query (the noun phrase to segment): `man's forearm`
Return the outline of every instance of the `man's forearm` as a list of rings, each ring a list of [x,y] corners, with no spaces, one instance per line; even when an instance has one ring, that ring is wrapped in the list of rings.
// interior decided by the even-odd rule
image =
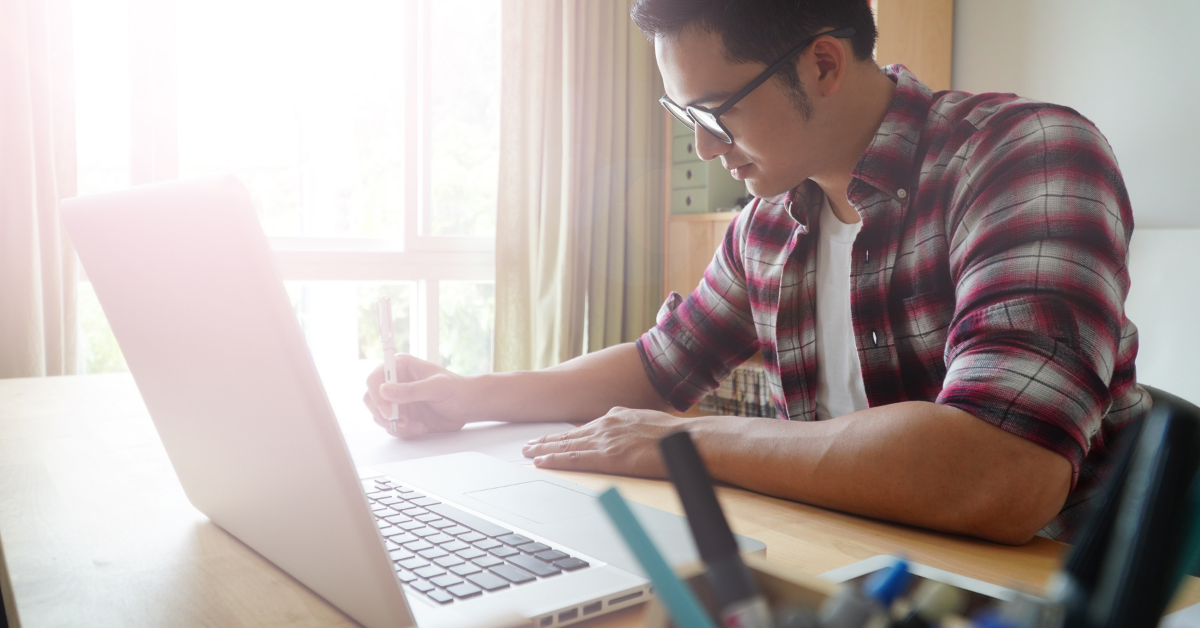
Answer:
[[[636,347],[633,343],[626,343],[584,355],[548,369],[489,374],[473,377],[469,383],[472,420],[535,421],[589,421],[603,415],[614,406],[659,410],[665,410],[669,407],[651,384],[646,374]]]
[[[1031,442],[994,427],[956,408],[925,402],[906,402],[866,410],[822,423],[716,417],[697,420],[691,430],[717,479],[767,494],[858,514],[1011,543],[1025,542],[1057,514],[1068,492],[1072,468],[1066,459]]]

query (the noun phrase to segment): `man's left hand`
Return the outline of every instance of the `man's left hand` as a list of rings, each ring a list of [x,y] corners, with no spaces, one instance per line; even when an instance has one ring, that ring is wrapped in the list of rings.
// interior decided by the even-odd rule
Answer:
[[[532,440],[523,449],[524,456],[533,458],[536,466],[544,468],[600,472],[644,477],[665,478],[666,474],[658,445],[660,439],[674,432],[683,430],[689,420],[658,411],[614,407],[605,415],[573,430]]]

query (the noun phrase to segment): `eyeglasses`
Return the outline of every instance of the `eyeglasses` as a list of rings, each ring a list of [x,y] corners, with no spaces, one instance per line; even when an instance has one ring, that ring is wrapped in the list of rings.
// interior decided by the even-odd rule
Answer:
[[[720,121],[720,117],[755,89],[777,72],[796,55],[821,36],[826,35],[837,38],[848,38],[854,36],[856,32],[854,28],[849,27],[816,34],[804,40],[716,109],[693,106],[681,107],[665,95],[658,101],[677,119],[694,132],[697,124],[723,142],[729,144],[733,143],[732,136]]]

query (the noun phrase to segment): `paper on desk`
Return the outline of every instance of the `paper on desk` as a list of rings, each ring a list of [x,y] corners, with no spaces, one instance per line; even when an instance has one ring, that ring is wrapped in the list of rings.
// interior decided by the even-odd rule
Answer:
[[[372,431],[358,431],[345,434],[346,441],[356,465],[361,467],[459,452],[478,452],[510,462],[531,464],[532,460],[524,457],[520,450],[529,440],[546,435],[559,433],[574,429],[573,425],[566,423],[518,423],[482,422],[469,424],[462,431],[428,434],[416,439],[403,440],[390,436],[382,428]]]
[[[1159,628],[1193,628],[1200,625],[1200,604],[1196,604],[1165,616],[1159,624]]]

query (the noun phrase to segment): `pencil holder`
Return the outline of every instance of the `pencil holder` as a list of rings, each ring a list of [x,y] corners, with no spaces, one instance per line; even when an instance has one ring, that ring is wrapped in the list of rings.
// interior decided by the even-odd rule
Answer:
[[[743,555],[743,559],[772,608],[788,608],[816,610],[834,591],[838,585],[801,572],[794,567],[770,562],[755,556]],[[720,626],[713,594],[704,575],[704,566],[699,562],[677,569],[680,579],[690,586],[715,623]],[[675,627],[666,610],[656,598],[648,602],[644,628],[668,628]]]

